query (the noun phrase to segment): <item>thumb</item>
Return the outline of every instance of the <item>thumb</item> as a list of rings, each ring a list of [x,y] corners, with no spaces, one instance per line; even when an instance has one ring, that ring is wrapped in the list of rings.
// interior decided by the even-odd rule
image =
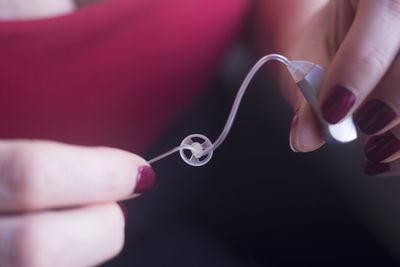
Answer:
[[[291,120],[289,130],[289,144],[291,149],[295,152],[310,152],[315,150],[322,146],[325,142],[322,137],[317,122],[309,104],[303,98],[300,105],[296,110]]]

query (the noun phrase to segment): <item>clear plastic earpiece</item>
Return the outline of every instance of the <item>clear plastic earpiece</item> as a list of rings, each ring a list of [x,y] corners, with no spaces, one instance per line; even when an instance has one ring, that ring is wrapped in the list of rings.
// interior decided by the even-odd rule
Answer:
[[[213,154],[213,150],[207,150],[212,147],[212,143],[206,136],[199,134],[193,134],[188,136],[182,141],[181,145],[182,147],[187,146],[191,146],[194,150],[183,150],[185,149],[180,150],[180,154],[183,160],[188,164],[192,166],[200,166],[204,165],[209,162]],[[204,151],[209,151],[205,154],[203,154]]]
[[[306,61],[290,61],[282,55],[276,54],[270,54],[260,59],[252,68],[241,85],[235,99],[226,123],[219,137],[212,143],[206,136],[199,134],[188,135],[182,142],[181,145],[174,148],[161,155],[150,160],[149,163],[151,164],[174,153],[179,151],[182,158],[187,164],[194,166],[202,166],[209,162],[213,154],[213,151],[219,147],[226,138],[231,128],[237,113],[242,98],[250,82],[259,69],[267,62],[271,60],[279,61],[286,65],[289,72],[307,101],[309,102],[314,112],[316,117],[320,121],[321,131],[328,142],[344,143],[349,142],[357,138],[357,133],[351,116],[335,125],[329,125],[320,118],[318,111],[318,103],[317,98],[325,71],[322,67],[314,63]]]

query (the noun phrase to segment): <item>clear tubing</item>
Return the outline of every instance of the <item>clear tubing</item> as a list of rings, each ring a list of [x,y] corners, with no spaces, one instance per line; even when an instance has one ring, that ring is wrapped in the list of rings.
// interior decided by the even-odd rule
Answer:
[[[152,159],[147,162],[150,164],[151,164],[168,156],[172,154],[181,150],[189,150],[193,152],[194,154],[195,150],[192,146],[186,145],[182,146],[178,146]]]
[[[289,60],[281,55],[277,54],[270,54],[265,56],[258,61],[253,67],[247,75],[245,79],[242,83],[237,94],[230,112],[229,116],[225,125],[220,135],[217,139],[212,146],[202,152],[201,155],[204,155],[218,148],[223,142],[226,138],[232,126],[238,110],[240,103],[247,88],[252,79],[259,69],[267,62],[271,60],[276,60],[281,62],[288,66]]]
[[[221,133],[215,142],[208,148],[202,151],[197,151],[193,146],[189,145],[184,145],[178,146],[152,159],[148,161],[150,165],[151,164],[172,154],[184,149],[191,150],[193,154],[195,152],[201,156],[203,156],[218,148],[222,144],[226,138],[232,126],[238,110],[240,103],[247,88],[252,79],[259,69],[267,62],[271,60],[279,61],[283,63],[287,66],[289,64],[289,60],[283,56],[278,54],[269,54],[260,59],[252,68],[242,83],[237,94],[232,107],[226,123]]]

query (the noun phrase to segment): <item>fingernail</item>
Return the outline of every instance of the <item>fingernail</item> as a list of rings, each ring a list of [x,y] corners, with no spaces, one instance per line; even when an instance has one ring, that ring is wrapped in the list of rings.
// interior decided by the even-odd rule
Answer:
[[[384,102],[378,99],[374,99],[369,101],[355,114],[354,118],[356,123],[363,133],[370,135],[375,133],[382,129],[392,121],[396,117],[396,113]]]
[[[127,223],[127,211],[126,206],[122,203],[124,202],[117,202],[117,203],[121,209],[124,217],[124,222],[126,226]]]
[[[326,98],[321,106],[322,115],[325,120],[329,123],[334,124],[339,122],[348,112],[355,103],[356,97],[352,92],[344,87],[340,86],[334,87]]]
[[[143,193],[149,191],[153,186],[155,182],[155,173],[153,169],[151,167],[147,166],[141,166],[138,168],[138,172],[136,178],[136,187],[135,185],[134,193]]]
[[[293,131],[296,126],[298,121],[299,109],[297,109],[293,115],[290,122],[289,129],[289,145],[292,151],[297,152],[299,152],[293,147],[292,140],[292,135]]]
[[[365,161],[363,165],[363,172],[369,175],[373,175],[380,174],[386,172],[390,170],[390,167],[388,163],[377,163]]]
[[[400,150],[400,140],[393,135],[390,130],[385,133],[380,135],[374,136],[369,140],[365,146],[364,152],[367,159],[372,162],[379,162],[387,158],[395,153]]]

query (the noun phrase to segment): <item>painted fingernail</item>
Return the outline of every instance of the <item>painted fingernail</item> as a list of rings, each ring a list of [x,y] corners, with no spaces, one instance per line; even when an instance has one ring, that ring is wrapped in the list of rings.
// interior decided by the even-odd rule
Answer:
[[[155,182],[155,173],[153,169],[151,167],[147,166],[141,166],[138,168],[138,172],[136,178],[136,187],[135,185],[134,193],[143,193],[149,191],[153,186]]]
[[[363,165],[363,172],[369,175],[374,175],[384,173],[389,171],[390,169],[390,168],[389,164],[385,163],[378,163],[365,161]]]
[[[334,87],[326,98],[321,106],[322,115],[325,120],[329,123],[334,124],[339,122],[348,112],[355,103],[356,97],[352,92],[344,87],[340,86]]]
[[[117,203],[121,209],[122,212],[124,217],[124,222],[126,226],[127,223],[127,210],[125,204],[122,203],[124,202],[117,202]]]
[[[369,101],[356,113],[354,117],[355,121],[358,126],[364,133],[369,135],[377,132],[382,129],[392,121],[396,117],[396,113],[384,102],[378,99],[374,99]]]
[[[366,144],[364,149],[365,155],[368,160],[372,162],[379,162],[387,158],[395,153],[400,150],[400,140],[391,133],[391,131],[388,131],[383,134],[371,137]]]
[[[298,120],[299,113],[299,109],[297,109],[293,115],[290,122],[289,129],[289,145],[292,151],[297,152],[299,152],[293,147],[292,140],[292,135],[293,131],[297,124]]]

